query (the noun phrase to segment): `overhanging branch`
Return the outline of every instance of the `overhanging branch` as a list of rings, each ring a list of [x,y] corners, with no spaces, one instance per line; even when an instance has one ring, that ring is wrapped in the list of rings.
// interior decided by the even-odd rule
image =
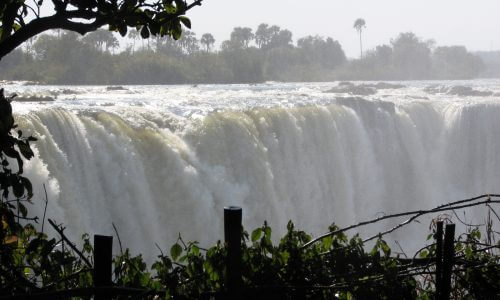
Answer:
[[[73,31],[83,35],[89,32],[94,31],[118,18],[124,18],[123,12],[118,11],[104,15],[98,11],[88,10],[58,10],[53,16],[38,18],[33,20],[12,34],[5,36],[0,43],[0,59],[18,47],[24,42],[37,35],[48,30],[55,29],[63,29]],[[200,6],[203,0],[196,0],[181,10],[169,16],[167,22],[184,14],[189,10],[196,6]],[[4,31],[12,28],[8,24],[12,24],[4,17],[3,23]],[[85,23],[74,21],[75,19],[94,20],[90,23]],[[13,17],[17,15],[14,12]]]
[[[18,47],[25,41],[45,31],[53,29],[64,29],[77,32],[83,35],[84,34],[93,31],[106,24],[106,19],[101,19],[97,18],[93,23],[83,23],[71,21],[63,15],[56,15],[49,17],[45,17],[33,20],[0,43],[0,59]]]

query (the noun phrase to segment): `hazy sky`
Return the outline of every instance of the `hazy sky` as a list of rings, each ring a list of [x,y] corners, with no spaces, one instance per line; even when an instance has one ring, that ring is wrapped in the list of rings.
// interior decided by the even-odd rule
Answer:
[[[352,27],[356,18],[364,18],[367,26],[363,34],[364,48],[370,48],[383,43],[387,43],[400,32],[412,31],[424,39],[435,39],[438,45],[464,45],[471,50],[493,50],[500,49],[500,0],[329,0],[309,0],[305,1],[293,0],[204,0],[203,5],[195,8],[188,15],[193,20],[193,29],[199,38],[204,32],[211,32],[215,37],[218,44],[229,37],[233,27],[246,26],[255,29],[261,23],[275,24],[292,31],[294,40],[307,35],[330,36],[339,41],[350,58],[359,55],[359,41],[356,32]]]

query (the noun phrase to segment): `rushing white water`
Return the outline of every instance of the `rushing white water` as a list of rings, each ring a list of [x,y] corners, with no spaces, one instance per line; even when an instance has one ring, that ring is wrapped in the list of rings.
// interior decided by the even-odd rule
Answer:
[[[104,87],[67,87],[7,85],[7,91],[25,94],[54,94],[58,96],[54,102],[14,103],[20,126],[40,139],[35,144],[37,155],[26,167],[27,175],[35,185],[38,204],[33,209],[40,214],[43,210],[43,183],[48,187],[48,216],[66,224],[74,236],[83,232],[113,234],[112,223],[116,226],[125,245],[150,257],[157,254],[154,242],[165,248],[175,241],[179,231],[188,240],[198,240],[206,244],[222,237],[222,210],[225,205],[241,205],[244,210],[244,226],[252,229],[267,220],[280,233],[290,218],[301,228],[316,234],[324,232],[331,223],[347,225],[386,213],[432,207],[440,203],[500,190],[500,81],[470,81],[466,82],[403,82],[407,87],[399,89],[379,89],[376,94],[361,99],[344,94],[323,93],[337,83],[293,84],[178,86],[132,86],[122,91],[109,91]],[[423,90],[431,84],[471,86],[478,90],[498,93],[491,96],[454,96],[444,93],[430,94]],[[418,238],[424,239],[427,224],[421,224]],[[375,232],[383,227],[373,227],[370,231]]]

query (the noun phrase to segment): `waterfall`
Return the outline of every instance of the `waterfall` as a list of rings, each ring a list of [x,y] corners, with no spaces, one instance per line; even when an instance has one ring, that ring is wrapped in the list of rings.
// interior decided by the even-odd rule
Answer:
[[[149,108],[131,107],[123,110],[109,111],[102,109],[84,110],[56,107],[35,110],[18,116],[18,122],[24,130],[40,138],[34,145],[36,157],[26,165],[26,175],[34,182],[36,199],[33,211],[41,215],[44,201],[43,183],[48,189],[48,216],[65,224],[74,238],[85,232],[113,235],[112,222],[117,226],[123,244],[150,257],[158,254],[155,243],[165,249],[174,243],[180,231],[185,240],[199,240],[203,246],[223,237],[222,208],[227,205],[243,206],[244,212],[244,225],[249,230],[268,220],[277,235],[283,233],[287,220],[293,220],[299,228],[315,234],[325,233],[332,222],[341,225],[347,225],[388,213],[431,207],[441,203],[498,190],[500,174],[500,104],[493,103],[416,101],[400,103],[354,99],[342,99],[323,105],[304,105],[293,107],[265,107],[214,112],[202,117],[181,122],[166,113],[160,114]],[[419,238],[425,238],[427,224],[422,224]],[[373,233],[381,229],[373,226]]]

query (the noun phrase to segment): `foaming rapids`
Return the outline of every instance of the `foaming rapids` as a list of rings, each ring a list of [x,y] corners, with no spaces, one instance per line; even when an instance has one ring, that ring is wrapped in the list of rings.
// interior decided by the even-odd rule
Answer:
[[[22,128],[40,138],[35,144],[37,155],[26,167],[27,175],[37,187],[35,212],[40,216],[43,211],[43,183],[48,191],[48,216],[65,224],[74,238],[85,232],[113,235],[112,222],[117,226],[123,244],[150,258],[158,254],[155,243],[166,249],[174,242],[180,232],[185,240],[199,240],[203,246],[223,237],[222,207],[229,205],[243,206],[245,227],[250,230],[268,220],[277,236],[282,233],[288,220],[293,220],[298,227],[316,235],[326,232],[329,224],[348,225],[389,213],[432,207],[446,202],[497,190],[500,178],[500,104],[455,102],[439,105],[431,101],[420,101],[397,104],[390,102],[344,99],[331,104],[294,107],[277,107],[215,112],[191,121],[180,122],[167,114],[159,116],[146,108],[131,108],[121,113],[96,109],[92,111],[57,108],[40,109],[17,117]],[[428,223],[423,222],[415,228],[394,235],[395,239],[425,239]],[[367,235],[388,228],[389,222],[364,230]]]

